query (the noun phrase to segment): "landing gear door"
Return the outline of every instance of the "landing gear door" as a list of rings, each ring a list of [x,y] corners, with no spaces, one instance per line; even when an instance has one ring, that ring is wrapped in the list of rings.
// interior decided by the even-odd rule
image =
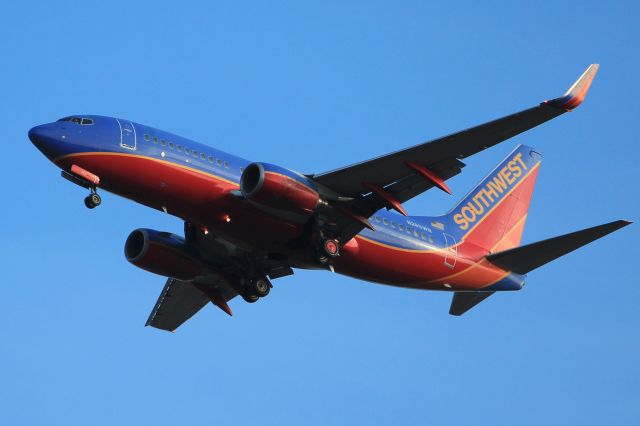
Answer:
[[[121,120],[115,119],[118,123],[120,130],[120,146],[126,149],[132,150],[136,150],[136,131],[134,125],[130,122],[125,120]]]
[[[445,244],[444,253],[444,265],[450,268],[454,268],[456,263],[457,257],[457,250],[456,239],[451,235],[443,232]]]

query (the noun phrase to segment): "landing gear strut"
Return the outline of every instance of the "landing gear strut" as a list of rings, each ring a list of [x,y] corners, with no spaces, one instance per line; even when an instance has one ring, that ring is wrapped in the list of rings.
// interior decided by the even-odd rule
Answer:
[[[84,203],[87,208],[92,209],[100,205],[101,203],[101,198],[99,194],[97,194],[95,186],[91,188],[91,193],[84,199]]]
[[[241,295],[246,302],[251,303],[256,302],[259,298],[266,297],[269,293],[272,285],[266,277],[258,277],[260,278],[255,278],[248,281],[245,286],[244,291]]]

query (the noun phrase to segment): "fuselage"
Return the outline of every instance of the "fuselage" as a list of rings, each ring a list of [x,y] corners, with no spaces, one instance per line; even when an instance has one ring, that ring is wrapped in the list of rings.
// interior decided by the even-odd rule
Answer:
[[[288,243],[301,236],[305,225],[273,216],[238,200],[238,191],[241,174],[251,162],[247,160],[170,133],[126,120],[93,115],[71,117],[33,128],[28,135],[38,149],[60,168],[68,171],[74,164],[100,177],[100,188],[178,217],[203,229],[249,252],[279,253],[289,259],[293,265],[303,268],[319,268],[309,251],[292,249]],[[483,259],[490,252],[448,231],[454,226],[448,216],[404,216],[382,209],[370,219],[375,230],[366,229],[344,245],[341,256],[334,261],[335,272],[374,282],[412,288],[439,290],[518,290],[524,285],[524,276],[504,271]]]

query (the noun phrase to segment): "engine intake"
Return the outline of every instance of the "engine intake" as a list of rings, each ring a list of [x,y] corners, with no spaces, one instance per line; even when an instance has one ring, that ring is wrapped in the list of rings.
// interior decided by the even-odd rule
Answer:
[[[240,190],[243,196],[258,208],[272,215],[296,222],[304,222],[313,214],[318,206],[320,198],[316,185],[304,176],[290,170],[274,165],[266,163],[253,163],[245,168],[240,179]]]
[[[128,261],[136,266],[153,273],[186,281],[195,279],[202,271],[203,267],[201,262],[193,254],[182,238],[174,234],[147,229],[135,229],[127,238],[124,249],[125,256]]]

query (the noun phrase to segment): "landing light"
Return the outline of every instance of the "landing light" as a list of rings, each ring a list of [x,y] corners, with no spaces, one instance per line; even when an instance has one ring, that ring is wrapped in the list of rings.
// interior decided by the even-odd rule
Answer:
[[[224,221],[227,223],[231,222],[231,217],[229,215],[225,215],[224,217]]]

